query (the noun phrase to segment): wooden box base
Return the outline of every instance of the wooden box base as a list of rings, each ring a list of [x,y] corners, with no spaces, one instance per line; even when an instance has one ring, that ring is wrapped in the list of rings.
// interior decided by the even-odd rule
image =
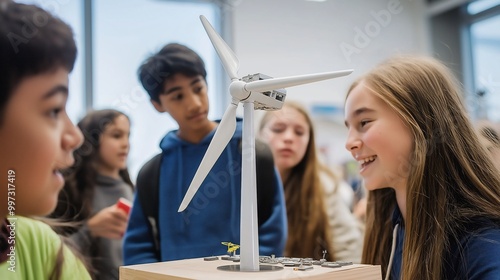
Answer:
[[[237,280],[256,279],[268,280],[275,279],[299,279],[318,280],[329,279],[343,280],[352,279],[381,280],[381,271],[380,266],[365,265],[357,264],[335,268],[330,268],[313,265],[313,270],[302,271],[296,270],[292,267],[285,267],[281,270],[271,271],[245,272],[233,271],[221,271],[216,267],[239,264],[224,260],[206,261],[202,258],[181,260],[138,265],[120,266],[120,280],[138,280],[142,279],[155,280],[182,280],[199,279],[210,280],[239,279]],[[280,263],[276,266],[283,266]]]

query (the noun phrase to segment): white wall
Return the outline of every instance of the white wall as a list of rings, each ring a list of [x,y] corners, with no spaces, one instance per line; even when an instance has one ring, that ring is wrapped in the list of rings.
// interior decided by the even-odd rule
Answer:
[[[261,73],[274,77],[347,69],[353,68],[355,72],[349,76],[287,89],[287,99],[300,101],[307,106],[315,104],[329,105],[342,107],[346,91],[354,80],[379,62],[396,53],[429,53],[429,41],[423,0],[331,0],[323,2],[313,2],[302,0],[237,0],[232,2],[233,27],[232,46],[240,61],[239,76]],[[325,155],[329,164],[336,164],[352,158],[344,149],[344,144],[346,131],[343,124],[343,113],[325,118],[317,118],[318,144],[329,152]],[[260,117],[258,113],[256,125]]]

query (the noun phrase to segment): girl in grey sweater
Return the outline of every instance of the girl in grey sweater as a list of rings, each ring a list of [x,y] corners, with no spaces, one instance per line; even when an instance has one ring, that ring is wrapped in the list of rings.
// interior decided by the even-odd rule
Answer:
[[[60,229],[61,233],[70,237],[93,266],[94,279],[118,279],[118,269],[122,262],[122,238],[128,222],[128,213],[117,206],[117,202],[121,197],[131,201],[133,194],[133,186],[128,173],[126,164],[129,146],[130,121],[126,115],[116,110],[99,110],[88,113],[77,125],[82,131],[85,140],[82,146],[74,152],[75,162],[74,166],[65,172],[66,183],[59,197],[58,206],[52,216],[66,220],[82,222],[80,227]]]

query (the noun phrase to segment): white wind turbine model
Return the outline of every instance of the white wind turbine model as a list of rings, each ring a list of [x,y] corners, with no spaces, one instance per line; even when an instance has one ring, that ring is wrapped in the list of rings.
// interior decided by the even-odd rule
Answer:
[[[244,111],[243,120],[242,149],[243,153],[242,162],[241,203],[240,248],[240,271],[251,271],[268,270],[263,266],[259,266],[259,255],[256,184],[255,159],[255,141],[253,115],[255,109],[268,110],[278,110],[282,107],[286,94],[282,88],[290,87],[319,81],[349,75],[354,70],[346,70],[279,78],[271,78],[260,74],[250,75],[239,79],[237,73],[239,66],[239,62],[235,54],[218,34],[204,16],[200,16],[203,25],[220,58],[225,69],[231,79],[229,89],[232,100],[223,116],[221,121],[179,208],[179,212],[185,210],[207,175],[234,134],[236,127],[236,110],[239,103],[243,103]],[[237,270],[238,266],[234,267],[228,270]]]

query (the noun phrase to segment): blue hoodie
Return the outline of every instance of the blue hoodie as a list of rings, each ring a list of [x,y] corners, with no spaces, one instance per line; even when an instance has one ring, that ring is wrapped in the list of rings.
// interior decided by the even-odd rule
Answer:
[[[450,239],[449,249],[445,254],[443,261],[444,265],[442,279],[465,280],[500,279],[500,226],[486,219],[479,219],[470,223],[466,226],[467,232],[463,232],[458,238],[459,242]],[[397,206],[393,215],[393,223],[397,235],[394,241],[396,246],[393,256],[392,268],[390,272],[390,279],[401,279],[402,253],[405,231],[404,221],[401,212]]]
[[[240,144],[242,136],[242,120],[238,119],[235,133],[184,212],[178,213],[178,208],[213,137],[215,130],[210,133],[199,143],[195,144],[189,143],[179,138],[176,131],[169,132],[159,144],[163,152],[161,163],[159,198],[159,225],[161,249],[161,259],[156,258],[153,241],[139,199],[135,197],[127,230],[124,240],[124,265],[157,262],[226,254],[228,248],[220,243],[226,241],[238,243],[240,239],[241,162],[242,158],[240,148]],[[286,241],[287,224],[283,190],[279,176],[275,169],[275,177],[269,187],[275,188],[272,214],[266,221],[262,222],[259,228],[259,250],[261,255],[282,255]]]

